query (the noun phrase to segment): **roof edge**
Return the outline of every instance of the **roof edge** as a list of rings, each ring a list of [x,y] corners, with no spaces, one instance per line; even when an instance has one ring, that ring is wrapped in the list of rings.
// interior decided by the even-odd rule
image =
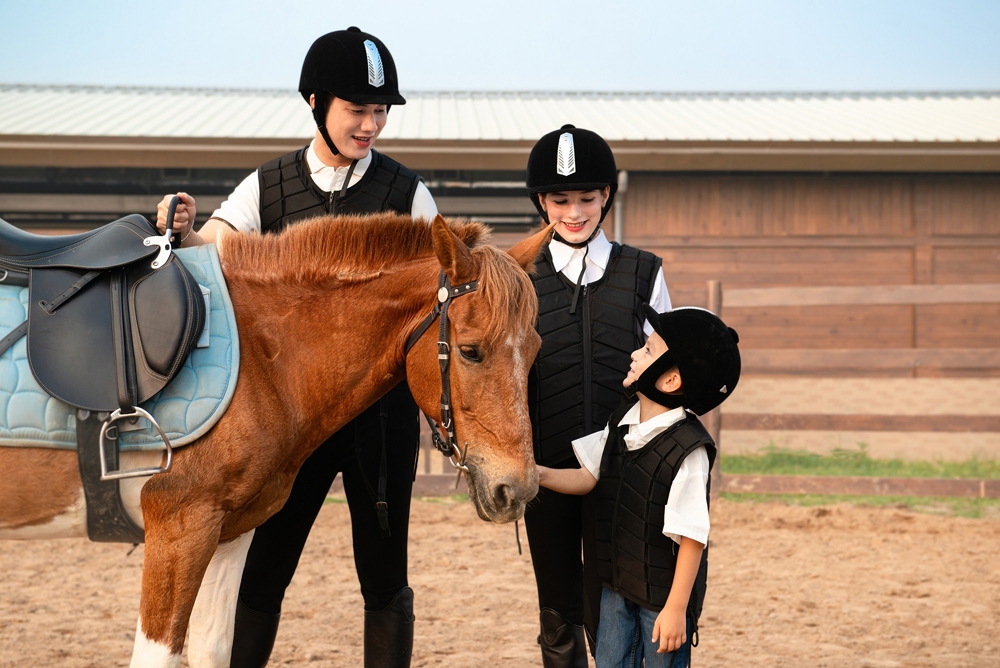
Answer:
[[[405,96],[424,97],[522,97],[549,98],[553,97],[596,98],[726,99],[868,99],[959,98],[987,98],[1000,97],[1000,89],[959,89],[947,90],[798,91],[556,91],[530,90],[410,90],[402,91]],[[272,88],[142,86],[79,84],[0,83],[0,92],[69,92],[92,93],[155,93],[163,94],[180,93],[204,95],[258,95],[278,97],[298,97],[299,93],[294,89]]]

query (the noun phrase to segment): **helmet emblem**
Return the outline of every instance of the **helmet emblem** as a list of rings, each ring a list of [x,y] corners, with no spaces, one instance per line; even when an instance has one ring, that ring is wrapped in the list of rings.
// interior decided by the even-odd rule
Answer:
[[[370,40],[364,40],[364,46],[366,50],[368,73],[368,83],[375,87],[379,87],[383,86],[385,82],[383,64],[379,51],[375,43]]]
[[[556,169],[558,175],[567,176],[574,174],[576,170],[576,163],[574,141],[573,135],[569,132],[564,132],[559,138],[557,153],[557,164]]]

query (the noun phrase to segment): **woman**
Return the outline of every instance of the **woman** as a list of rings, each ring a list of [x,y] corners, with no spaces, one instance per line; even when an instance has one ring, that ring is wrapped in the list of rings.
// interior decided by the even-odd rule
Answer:
[[[622,397],[621,383],[629,368],[631,352],[640,347],[652,329],[642,316],[641,305],[648,302],[658,313],[672,308],[659,259],[653,253],[608,241],[600,226],[612,206],[618,180],[615,158],[607,142],[594,132],[567,125],[542,137],[532,149],[527,166],[527,193],[545,221],[556,223],[554,238],[539,255],[533,280],[539,300],[538,330],[543,342],[529,377],[529,396],[536,463],[553,468],[579,468],[570,441],[602,429]],[[524,516],[538,592],[543,664],[546,668],[587,668],[584,620],[593,646],[600,603],[600,583],[589,574],[593,560],[588,560],[586,579],[581,554],[581,539],[588,550],[592,545],[593,523],[586,520],[590,505],[586,497],[567,495],[542,488]]]

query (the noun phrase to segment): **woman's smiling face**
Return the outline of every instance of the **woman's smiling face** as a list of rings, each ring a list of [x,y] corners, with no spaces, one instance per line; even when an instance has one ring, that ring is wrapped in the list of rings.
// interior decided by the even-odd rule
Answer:
[[[567,242],[575,244],[587,242],[601,221],[601,212],[610,195],[610,186],[606,186],[601,190],[573,191],[540,193],[538,195],[542,208],[547,214],[550,222],[556,223],[555,231]]]

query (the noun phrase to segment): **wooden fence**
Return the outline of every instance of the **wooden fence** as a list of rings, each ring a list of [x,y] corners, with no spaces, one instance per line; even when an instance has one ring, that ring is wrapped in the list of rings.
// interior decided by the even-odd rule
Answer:
[[[833,371],[840,375],[847,371],[917,369],[1000,369],[1000,337],[998,333],[996,348],[749,349],[742,351],[743,374],[818,375]],[[973,284],[732,289],[723,291],[720,282],[710,281],[708,285],[708,309],[724,315],[724,309],[776,307],[1000,303],[1000,284]],[[727,429],[756,430],[936,432],[1000,432],[1000,415],[917,415],[767,414],[725,413],[724,418],[717,410],[708,416],[708,426],[722,449],[721,432],[723,424]],[[976,480],[895,479],[851,477],[721,475],[715,467],[716,490],[767,493],[960,496],[1000,498],[1000,480]]]

